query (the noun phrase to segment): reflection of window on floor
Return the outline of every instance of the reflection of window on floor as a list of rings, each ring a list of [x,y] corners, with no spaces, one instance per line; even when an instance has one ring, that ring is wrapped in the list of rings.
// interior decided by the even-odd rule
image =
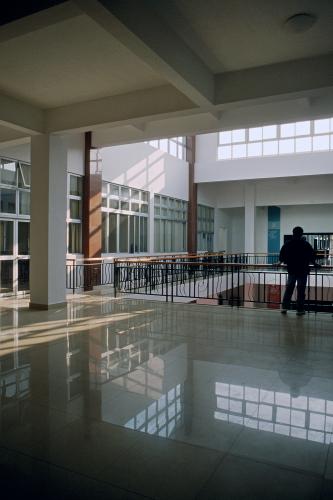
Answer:
[[[111,337],[115,341],[117,345],[114,349],[110,348],[101,354],[101,374],[105,377],[105,381],[111,379],[115,376],[118,376],[132,371],[144,362],[146,362],[149,358],[148,340],[135,341],[131,342],[127,335],[115,334]]]
[[[181,422],[183,409],[182,398],[183,389],[182,384],[178,384],[177,386],[161,396],[158,400],[150,404],[147,408],[143,410],[125,424],[125,427],[130,429],[137,430],[150,434],[154,434],[163,437],[169,437]]]
[[[333,430],[333,401],[305,396],[292,397],[291,394],[252,387],[216,382],[215,391],[217,402],[217,409],[214,413],[215,419],[238,424],[254,429],[271,432],[297,438],[323,443],[330,444]]]
[[[24,399],[29,395],[30,387],[30,367],[28,355],[25,351],[20,351],[6,355],[0,358],[0,394],[2,411],[3,411],[7,403],[15,402],[19,399]]]
[[[162,355],[169,351],[173,345],[171,342],[164,342],[160,341],[156,343],[148,337],[150,333],[150,322],[144,322],[140,325],[136,324],[134,319],[133,324],[127,331],[115,332],[113,328],[106,327],[104,334],[98,338],[98,342],[99,346],[97,351],[102,353],[96,358],[90,358],[90,365],[92,371],[98,372],[101,382],[105,382],[126,374],[123,380],[124,387],[133,380],[131,373],[135,373],[136,368],[149,360],[149,358]],[[143,385],[145,391],[160,389],[158,388],[162,383],[161,378],[158,374],[150,374],[149,379],[141,382],[134,376],[133,381],[138,385]],[[152,379],[157,386],[151,386]]]
[[[67,374],[67,391],[68,401],[69,401],[82,394],[82,354],[81,350],[82,344],[82,340],[80,335],[71,335],[67,334],[67,352],[66,356]]]

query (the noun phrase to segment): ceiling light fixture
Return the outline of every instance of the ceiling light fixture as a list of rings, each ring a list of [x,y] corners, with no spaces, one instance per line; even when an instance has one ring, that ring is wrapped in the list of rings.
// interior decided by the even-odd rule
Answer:
[[[298,13],[291,16],[285,21],[284,26],[285,30],[289,33],[294,34],[298,34],[303,33],[309,30],[317,21],[317,16],[313,14],[309,13]]]

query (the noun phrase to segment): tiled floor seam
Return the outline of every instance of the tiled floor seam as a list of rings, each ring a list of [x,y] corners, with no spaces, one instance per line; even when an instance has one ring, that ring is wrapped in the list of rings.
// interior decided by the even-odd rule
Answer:
[[[204,484],[197,493],[195,497],[195,499],[199,498],[200,495],[214,475],[220,466],[226,458],[226,457],[230,455],[230,451],[243,430],[244,429],[240,429],[240,430],[234,438],[226,451],[221,452],[222,454],[221,460],[219,461],[211,475],[207,479]],[[212,450],[212,447],[207,449]],[[202,447],[206,449],[208,448]],[[214,450],[217,451],[219,450]]]
[[[40,458],[34,456],[27,452],[18,451],[9,447],[5,446],[0,446],[0,450],[3,449],[12,453],[33,459],[33,460],[42,464],[46,464],[55,468],[68,472],[77,476],[81,476],[88,479],[104,485],[111,486],[123,492],[134,494],[138,495],[148,500],[154,500],[154,498],[143,494],[137,491],[130,490],[119,486],[110,482],[101,480],[96,478],[96,477],[81,473],[68,468]]]
[[[256,459],[248,456],[233,452],[228,454],[238,458],[244,459],[244,460],[261,464],[268,465],[272,467],[304,475],[315,478],[324,478],[324,473],[315,472],[290,466],[275,462]]]
[[[321,484],[319,496],[319,500],[321,500],[323,498],[325,483],[325,477],[323,477],[321,481]]]
[[[194,498],[194,500],[195,500],[199,499],[201,494],[214,476],[217,471],[229,454],[227,453],[229,452],[225,452],[222,456],[220,462],[219,460],[212,472],[201,487],[197,492]]]
[[[327,468],[328,464],[328,460],[329,456],[330,448],[332,445],[331,443],[327,448],[327,452],[326,454],[324,467],[324,471],[323,476],[325,480],[326,477]]]
[[[302,476],[306,476],[310,478],[317,479],[321,479],[322,481],[319,493],[318,500],[321,498],[322,491],[324,483],[324,478],[322,474],[318,474],[314,472],[311,472],[290,467],[279,464],[274,463],[267,461],[263,461],[255,459],[249,458],[248,456],[244,456],[236,453],[232,453],[226,452],[223,458],[216,468],[214,472],[206,482],[204,486],[200,490],[195,498],[200,498],[200,495],[208,484],[217,470],[228,457],[233,457],[242,459],[248,462],[256,463],[256,464],[269,466],[274,468],[302,475]]]

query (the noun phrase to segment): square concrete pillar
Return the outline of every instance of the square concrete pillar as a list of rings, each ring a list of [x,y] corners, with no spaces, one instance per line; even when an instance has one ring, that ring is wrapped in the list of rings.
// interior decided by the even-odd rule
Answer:
[[[246,184],[244,194],[245,216],[245,247],[244,249],[246,253],[255,253],[255,242],[256,220],[256,190],[254,184]]]
[[[30,308],[46,309],[66,302],[66,240],[67,234],[66,221],[67,199],[67,151],[64,140],[59,136],[45,134],[32,137],[31,142],[31,169],[32,173],[31,186],[31,210],[30,249],[31,256],[30,265]]]

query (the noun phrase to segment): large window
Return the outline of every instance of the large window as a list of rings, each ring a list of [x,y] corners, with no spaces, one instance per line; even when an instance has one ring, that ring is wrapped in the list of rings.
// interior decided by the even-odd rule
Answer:
[[[7,214],[11,216],[30,216],[30,165],[18,161],[0,158],[0,210],[1,214]]]
[[[155,239],[155,252],[181,252],[186,251],[187,245],[187,202],[182,200],[156,194],[154,197],[154,211]]]
[[[0,254],[1,258],[0,263],[0,293],[10,293],[28,290],[29,286],[29,262],[30,204],[30,188],[31,168],[29,164],[12,159],[0,158]]]
[[[68,177],[68,212],[67,216],[68,232],[68,253],[73,254],[82,254],[82,207],[83,185],[83,178],[77,175],[69,174]]]
[[[134,253],[147,252],[148,248],[148,192],[112,183],[103,182],[102,195],[102,249],[103,253]]]
[[[206,251],[211,252],[213,251],[214,229],[214,208],[208,207],[209,206],[198,205],[197,210],[197,243],[199,251]]]
[[[14,223],[15,222],[11,221],[0,220],[0,255],[13,255],[13,229]]]
[[[255,157],[268,156],[333,150],[333,118],[324,118],[326,119],[310,120],[296,122],[286,123],[279,125],[274,124],[261,127],[246,128],[219,132],[218,159],[222,160]]]
[[[145,142],[155,148],[165,152],[182,160],[186,160],[186,137],[173,137],[175,138],[170,138],[158,139]]]

